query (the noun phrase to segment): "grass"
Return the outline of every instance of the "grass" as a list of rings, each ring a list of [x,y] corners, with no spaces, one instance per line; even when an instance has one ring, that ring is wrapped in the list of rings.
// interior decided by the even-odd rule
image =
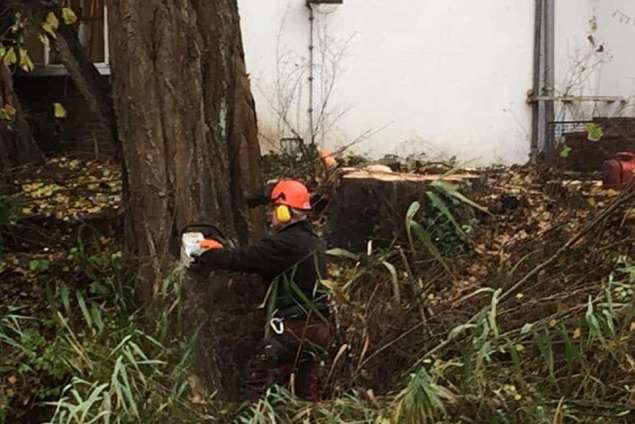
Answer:
[[[225,403],[196,379],[194,346],[197,332],[183,309],[184,270],[177,268],[163,280],[155,306],[140,310],[132,301],[134,281],[125,273],[119,252],[79,244],[59,263],[38,264],[30,271],[49,283],[46,287],[47,308],[29,314],[25,304],[4,305],[0,311],[0,341],[4,360],[0,368],[0,423],[18,422],[38,407],[48,423],[224,422],[259,423],[546,423],[632,423],[635,380],[632,376],[635,341],[635,265],[627,251],[616,252],[602,246],[612,221],[603,221],[601,232],[591,232],[553,253],[547,250],[531,264],[511,264],[513,272],[496,285],[479,284],[457,299],[438,304],[433,315],[427,296],[436,292],[429,282],[437,268],[448,282],[456,273],[455,263],[438,241],[446,236],[432,234],[433,219],[443,219],[448,236],[468,241],[474,214],[462,213],[457,204],[485,213],[444,186],[427,195],[433,209],[414,202],[405,219],[407,244],[360,255],[336,249],[329,252],[339,265],[326,285],[330,290],[338,319],[343,319],[343,334],[332,363],[327,363],[332,399],[318,403],[303,402],[283,387],[273,387],[256,403]],[[388,377],[375,371],[382,367],[391,371]],[[615,209],[620,220],[624,211]]]
[[[0,372],[10,386],[0,385],[0,422],[14,422],[37,410],[39,416],[48,416],[47,423],[92,423],[163,422],[171,417],[180,417],[185,420],[199,418],[199,409],[192,407],[192,347],[196,334],[186,333],[190,337],[178,338],[165,332],[172,313],[178,313],[178,298],[171,296],[178,291],[181,273],[176,272],[166,278],[159,297],[161,305],[150,309],[135,308],[130,296],[131,279],[126,276],[121,266],[121,256],[115,252],[101,252],[92,247],[82,246],[71,250],[64,261],[45,271],[41,278],[47,278],[67,268],[82,285],[70,285],[59,280],[50,283],[47,290],[47,308],[34,317],[21,314],[21,307],[9,306],[0,316],[0,339],[4,360]]]

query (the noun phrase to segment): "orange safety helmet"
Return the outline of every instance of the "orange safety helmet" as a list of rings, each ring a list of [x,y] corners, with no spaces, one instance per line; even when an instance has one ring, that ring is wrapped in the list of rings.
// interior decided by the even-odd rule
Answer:
[[[311,208],[309,191],[304,184],[296,180],[282,180],[274,186],[271,195],[271,200],[274,205],[285,205],[291,208],[301,210],[310,210]]]

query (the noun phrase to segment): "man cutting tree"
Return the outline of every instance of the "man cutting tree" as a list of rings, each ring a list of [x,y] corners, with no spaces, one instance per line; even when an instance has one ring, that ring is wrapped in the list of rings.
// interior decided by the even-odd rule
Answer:
[[[249,366],[248,389],[251,398],[257,398],[272,384],[288,384],[293,381],[296,392],[307,400],[318,401],[318,356],[325,351],[333,336],[326,295],[320,284],[320,278],[326,275],[325,250],[324,243],[313,230],[307,216],[311,208],[310,195],[305,185],[295,180],[282,180],[276,184],[267,200],[272,206],[272,226],[275,233],[247,247],[235,248],[225,248],[219,243],[207,244],[208,250],[196,258],[191,267],[193,272],[206,276],[213,270],[224,270],[258,274],[269,284],[268,299],[270,314],[268,331],[260,349],[254,356]]]

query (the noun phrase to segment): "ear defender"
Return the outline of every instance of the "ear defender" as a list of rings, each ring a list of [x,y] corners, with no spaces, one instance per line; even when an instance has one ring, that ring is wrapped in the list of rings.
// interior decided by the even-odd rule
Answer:
[[[291,221],[292,217],[291,211],[289,207],[285,205],[278,205],[275,210],[276,217],[278,221],[282,223],[286,223]]]

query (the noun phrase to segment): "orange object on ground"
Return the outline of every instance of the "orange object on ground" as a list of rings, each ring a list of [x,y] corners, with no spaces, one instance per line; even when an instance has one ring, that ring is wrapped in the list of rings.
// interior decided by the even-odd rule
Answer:
[[[324,167],[328,170],[337,166],[337,162],[336,160],[330,151],[326,149],[319,149],[320,158],[321,158]]]
[[[633,179],[635,170],[635,153],[631,152],[619,152],[615,157],[604,162],[603,167],[603,184],[605,188],[617,189],[617,190],[621,189]]]
[[[201,241],[200,240],[199,246],[203,249],[208,249],[206,250],[213,249],[222,249],[224,246],[222,244],[215,240],[209,239],[205,239]]]
[[[276,184],[271,193],[271,201],[276,205],[285,205],[291,208],[301,210],[310,210],[311,208],[309,191],[304,184],[296,180],[282,180]]]

